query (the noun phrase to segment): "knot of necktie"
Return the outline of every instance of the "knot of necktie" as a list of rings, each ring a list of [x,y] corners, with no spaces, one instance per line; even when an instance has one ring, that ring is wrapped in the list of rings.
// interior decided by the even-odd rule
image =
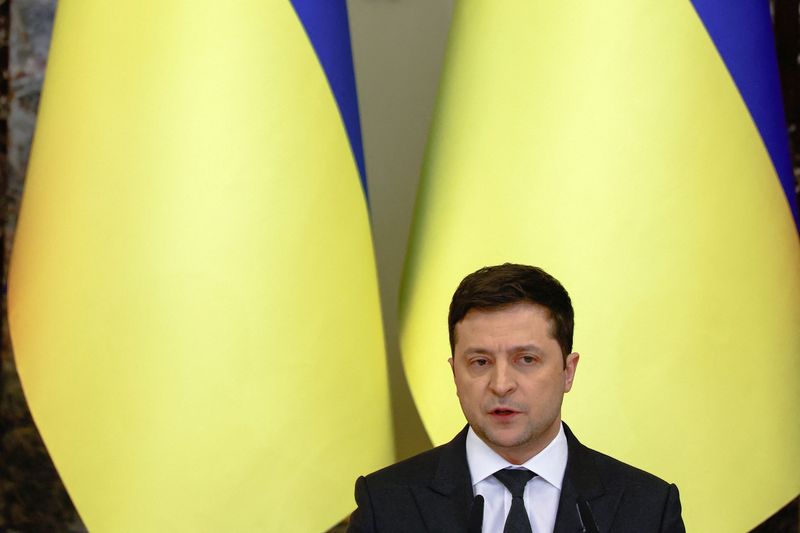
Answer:
[[[532,529],[524,503],[523,497],[525,486],[536,474],[528,470],[520,469],[503,469],[493,474],[508,489],[512,496],[511,506],[507,516],[503,532],[506,533],[531,533]]]
[[[494,477],[506,486],[513,498],[522,498],[525,486],[536,474],[528,470],[520,469],[503,469],[494,473]]]

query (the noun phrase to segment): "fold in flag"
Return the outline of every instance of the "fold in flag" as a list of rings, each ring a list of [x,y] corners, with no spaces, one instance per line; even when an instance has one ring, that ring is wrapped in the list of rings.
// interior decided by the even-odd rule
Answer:
[[[571,293],[576,310],[576,348],[582,355],[575,388],[566,398],[564,416],[588,444],[679,484],[688,531],[745,531],[758,524],[798,494],[800,423],[800,275],[800,252],[769,14],[767,2],[613,2],[457,2],[442,82],[421,184],[401,297],[401,342],[405,371],[426,428],[436,445],[450,438],[463,423],[447,361],[449,350],[445,321],[450,296],[462,277],[482,266],[509,261],[539,265],[559,278]]]
[[[363,180],[363,161],[345,2],[312,1],[278,2],[244,0],[231,3],[85,0],[59,3],[48,68],[10,273],[10,323],[17,364],[31,412],[78,511],[91,531],[323,531],[352,509],[353,477],[392,461],[386,372],[376,277]]]

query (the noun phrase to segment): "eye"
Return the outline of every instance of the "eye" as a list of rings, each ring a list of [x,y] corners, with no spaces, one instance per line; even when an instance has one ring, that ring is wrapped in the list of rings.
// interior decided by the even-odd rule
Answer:
[[[489,363],[488,359],[484,358],[476,358],[469,361],[472,366],[482,367],[488,364]]]
[[[527,365],[531,365],[537,362],[537,357],[533,355],[528,354],[524,354],[519,357],[519,360],[522,364]]]

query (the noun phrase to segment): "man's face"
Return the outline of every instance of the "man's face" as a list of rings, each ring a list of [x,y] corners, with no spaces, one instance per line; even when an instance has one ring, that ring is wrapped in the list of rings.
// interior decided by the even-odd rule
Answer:
[[[560,344],[551,336],[551,322],[547,308],[529,303],[520,303],[492,310],[473,309],[456,325],[454,355],[450,360],[458,396],[464,414],[476,434],[494,450],[512,463],[521,464],[543,449],[558,434],[563,394],[571,389],[579,356],[576,352],[568,355],[565,366]]]

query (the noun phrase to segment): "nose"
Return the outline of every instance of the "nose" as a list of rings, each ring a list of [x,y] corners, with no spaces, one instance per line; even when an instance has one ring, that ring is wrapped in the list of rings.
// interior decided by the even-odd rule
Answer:
[[[489,385],[491,390],[496,396],[501,397],[506,396],[514,391],[516,387],[515,377],[513,371],[507,363],[502,360],[498,360],[492,371]]]

